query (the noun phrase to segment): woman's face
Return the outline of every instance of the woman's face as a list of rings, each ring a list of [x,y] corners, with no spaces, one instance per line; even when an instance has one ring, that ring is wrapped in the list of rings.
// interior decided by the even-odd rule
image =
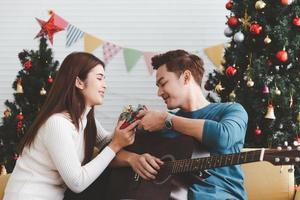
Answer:
[[[87,106],[101,105],[103,102],[105,92],[106,88],[105,77],[105,72],[103,66],[99,64],[92,68],[88,74],[86,79],[83,83],[83,86],[81,91],[85,99]]]

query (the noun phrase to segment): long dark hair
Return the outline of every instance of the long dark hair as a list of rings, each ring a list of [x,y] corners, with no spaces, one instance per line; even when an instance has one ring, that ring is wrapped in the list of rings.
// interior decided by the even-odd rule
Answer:
[[[79,77],[83,81],[85,81],[90,70],[99,64],[105,67],[104,63],[98,58],[91,54],[83,52],[76,52],[68,55],[64,60],[56,76],[55,80],[46,100],[34,121],[22,139],[19,145],[19,152],[22,153],[24,147],[28,146],[29,148],[34,141],[39,129],[51,115],[65,111],[69,114],[72,122],[79,131],[79,120],[86,107],[86,102],[80,90],[75,85],[76,78]],[[92,159],[93,149],[95,145],[97,131],[94,116],[94,108],[92,107],[87,116],[87,125],[84,131],[85,145],[85,155],[83,163],[84,164],[88,162]]]

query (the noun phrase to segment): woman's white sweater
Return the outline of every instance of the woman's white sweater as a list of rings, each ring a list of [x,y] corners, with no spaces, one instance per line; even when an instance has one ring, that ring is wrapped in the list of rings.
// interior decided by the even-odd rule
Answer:
[[[90,109],[83,114],[79,131],[77,131],[73,123],[62,113],[52,115],[40,128],[34,142],[30,148],[26,147],[18,160],[5,190],[4,200],[61,200],[67,187],[76,192],[80,192],[87,188],[104,170],[115,156],[115,152],[107,146],[92,160],[88,163],[82,166],[81,164],[84,158],[84,129],[87,123],[86,117]],[[96,120],[97,130],[97,141],[104,143],[110,140],[112,135],[103,129],[99,122]]]

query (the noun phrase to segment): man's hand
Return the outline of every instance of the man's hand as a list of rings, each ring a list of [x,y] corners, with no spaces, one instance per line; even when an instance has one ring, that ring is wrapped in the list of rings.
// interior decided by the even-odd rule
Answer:
[[[155,179],[155,175],[157,174],[160,167],[163,163],[161,160],[147,153],[141,155],[137,154],[132,154],[128,159],[130,165],[135,172],[140,175],[143,179],[148,180]]]
[[[143,110],[139,112],[137,116],[138,118],[142,118],[138,127],[138,128],[142,128],[147,131],[154,132],[152,131],[157,131],[163,129],[165,126],[165,120],[167,117],[167,112],[155,111],[149,111]]]

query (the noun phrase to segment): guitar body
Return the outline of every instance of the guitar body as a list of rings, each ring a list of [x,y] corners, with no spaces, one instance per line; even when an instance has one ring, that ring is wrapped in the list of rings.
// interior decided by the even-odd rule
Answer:
[[[136,135],[135,143],[127,148],[128,151],[135,152],[139,154],[149,153],[166,161],[161,167],[155,180],[151,181],[142,180],[130,167],[124,168],[113,168],[109,177],[107,193],[108,195],[106,199],[111,200],[129,199],[146,200],[165,200],[169,199],[172,185],[171,184],[172,177],[171,174],[174,174],[188,185],[203,179],[210,175],[205,171],[208,169],[261,161],[267,161],[275,165],[290,165],[294,164],[299,165],[300,161],[300,146],[293,150],[292,148],[281,149],[271,149],[267,150],[263,148],[258,150],[235,153],[229,154],[217,155],[195,158],[191,158],[192,154],[195,149],[195,140],[191,137],[182,135],[172,138],[161,137],[159,133],[138,132]]]
[[[171,188],[171,174],[169,169],[162,166],[157,177],[154,181],[147,181],[138,176],[131,168],[113,168],[110,177],[108,189],[108,195],[107,199],[112,200],[128,199],[149,200],[164,200],[169,199]],[[173,138],[159,137],[157,133],[142,133],[140,132],[136,134],[135,143],[127,148],[128,151],[134,152],[139,154],[148,153],[166,161],[183,159],[191,157],[194,147],[195,140],[190,137],[184,135]]]

